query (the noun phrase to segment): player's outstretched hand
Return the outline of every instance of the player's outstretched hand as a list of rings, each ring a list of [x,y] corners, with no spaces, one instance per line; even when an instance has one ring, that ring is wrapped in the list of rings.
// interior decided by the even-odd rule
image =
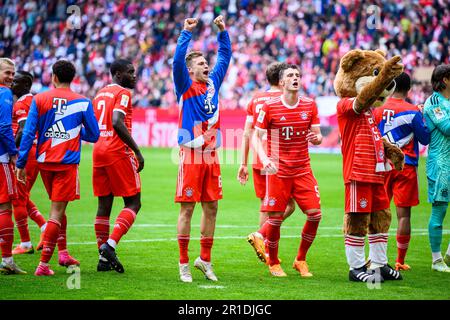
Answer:
[[[138,167],[136,171],[137,172],[139,173],[144,167],[144,158],[142,154],[140,153],[142,152],[138,152],[137,151],[136,156],[138,163]]]
[[[249,176],[248,170],[247,166],[243,165],[240,165],[240,167],[238,171],[237,180],[239,181],[241,185],[245,185],[248,180]]]
[[[19,182],[23,184],[26,184],[26,174],[25,169],[16,168],[16,177]]]
[[[195,27],[196,27],[198,23],[198,19],[196,18],[187,18],[189,19],[185,19],[184,24],[184,30],[186,30],[190,32],[192,32]]]
[[[218,27],[221,32],[225,30],[225,23],[222,15],[220,15],[214,19],[214,24]]]

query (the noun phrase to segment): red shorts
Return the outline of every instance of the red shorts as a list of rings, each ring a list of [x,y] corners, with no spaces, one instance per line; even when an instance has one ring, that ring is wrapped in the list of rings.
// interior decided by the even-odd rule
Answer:
[[[137,172],[138,164],[136,159],[133,155],[119,160],[108,166],[98,167],[93,167],[93,176],[92,178],[94,195],[97,197],[102,196],[106,196],[112,194],[119,197],[129,197],[138,194],[141,190],[141,185],[140,176]]]
[[[257,198],[264,199],[266,192],[266,175],[261,174],[261,169],[257,169],[253,168],[253,179],[254,187],[256,195]]]
[[[39,164],[40,173],[45,187],[49,196],[50,200],[62,202],[72,201],[80,198],[78,164],[66,165],[57,165],[53,166],[49,164]]]
[[[29,155],[25,169],[26,177],[26,184],[22,184],[21,182],[17,182],[18,198],[12,202],[14,206],[26,206],[28,202],[30,196],[30,192],[37,178],[39,171],[38,163],[35,157],[35,150],[36,146],[34,144],[30,151]]]
[[[397,207],[410,207],[415,206],[419,204],[419,188],[417,171],[417,167],[410,165],[405,164],[403,171],[392,170],[386,174],[385,179],[385,188],[390,201],[394,197],[394,202]]]
[[[201,153],[189,148],[180,148],[180,156],[175,202],[208,202],[222,199],[222,184],[220,166],[217,152],[213,151],[205,154]]]
[[[267,175],[267,189],[263,204],[261,207],[261,212],[284,212],[290,199],[293,198],[303,212],[313,209],[320,209],[320,196],[317,182],[312,172],[300,176],[288,178],[280,178],[276,175]]]
[[[345,213],[354,213],[356,212],[367,213],[383,210],[390,207],[389,199],[384,188],[383,184],[370,183],[366,183],[352,180],[351,182],[345,184]]]
[[[18,195],[16,180],[12,164],[6,163],[0,163],[0,204],[8,202],[17,199]]]

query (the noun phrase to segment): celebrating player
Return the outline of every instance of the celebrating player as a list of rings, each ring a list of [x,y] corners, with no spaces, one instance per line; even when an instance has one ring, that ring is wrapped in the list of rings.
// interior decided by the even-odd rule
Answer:
[[[430,139],[430,135],[428,129],[425,125],[421,109],[405,101],[411,86],[411,78],[404,72],[395,79],[396,85],[395,90],[391,97],[387,99],[384,105],[374,110],[374,116],[381,134],[385,138],[390,142],[400,147],[405,155],[405,165],[403,171],[391,170],[385,174],[385,188],[390,201],[393,196],[396,209],[398,221],[397,236],[397,256],[395,266],[395,270],[409,270],[410,266],[404,263],[405,257],[409,245],[411,232],[411,224],[410,220],[411,212],[411,207],[419,204],[419,190],[417,169],[419,157],[419,142],[423,145],[428,145]]]
[[[70,85],[76,73],[74,65],[70,62],[65,60],[59,60],[52,67],[52,82],[55,88],[46,92],[36,95],[33,99],[24,129],[19,151],[19,158],[16,165],[18,182],[26,183],[25,167],[28,159],[28,155],[33,143],[37,130],[38,138],[36,156],[40,173],[51,202],[50,215],[43,237],[43,247],[40,262],[35,272],[36,276],[49,276],[54,274],[48,263],[52,256],[61,231],[66,229],[67,219],[65,211],[69,201],[80,199],[78,167],[80,159],[81,139],[90,142],[96,142],[99,136],[99,131],[90,100],[71,91]],[[68,254],[67,250],[60,247],[58,242],[59,258],[59,263],[65,266],[74,265],[80,264]],[[66,243],[64,238],[64,248]]]
[[[13,82],[15,71],[15,65],[13,61],[7,58],[0,58],[0,163],[2,167],[0,171],[0,245],[2,256],[2,261],[0,264],[0,273],[5,274],[25,274],[26,272],[20,269],[15,263],[12,256],[12,249],[14,237],[14,224],[12,218],[12,206],[11,202],[17,198],[17,193],[16,182],[13,169],[17,159],[17,150],[15,145],[12,124],[13,95],[10,88]]]
[[[247,165],[251,138],[253,134],[255,124],[260,110],[264,103],[275,97],[279,97],[282,93],[279,83],[279,78],[280,70],[286,67],[284,63],[275,62],[269,65],[266,71],[266,78],[270,86],[269,91],[260,92],[256,93],[248,105],[247,110],[247,116],[245,124],[241,148],[242,156],[241,164],[238,173],[237,178],[240,183],[244,185],[248,180],[249,175]],[[262,262],[267,263],[265,243],[265,239],[267,235],[267,230],[268,224],[266,223],[268,216],[266,212],[260,212],[260,229],[256,232],[251,233],[247,238],[248,242],[253,246],[258,257]],[[256,195],[261,201],[262,206],[266,191],[266,175],[262,173],[262,164],[256,152],[254,152],[253,161],[253,182]],[[285,212],[283,216],[283,220],[290,216],[295,210],[295,204],[293,199],[290,199]],[[266,145],[267,137],[263,136],[264,148],[266,151]]]
[[[136,143],[131,135],[132,125],[132,107],[131,90],[135,87],[136,81],[135,68],[130,61],[123,59],[117,59],[111,65],[110,70],[114,84],[108,85],[99,91],[94,99],[94,108],[100,130],[100,139],[94,144],[93,157],[93,175],[92,179],[94,194],[98,199],[98,208],[95,223],[95,231],[100,255],[97,270],[106,271],[113,269],[120,273],[125,271],[115,252],[116,247],[122,236],[126,234],[134,222],[141,206],[140,196],[141,186],[139,172],[144,168],[144,159]],[[123,197],[124,205],[115,222],[113,232],[109,235],[109,222],[113,201],[115,196]]]
[[[222,198],[222,184],[220,172],[220,167],[216,150],[221,144],[218,97],[220,87],[225,76],[231,59],[231,43],[222,16],[218,16],[214,21],[215,25],[219,28],[218,40],[219,44],[217,63],[211,72],[207,61],[201,52],[193,51],[186,55],[187,49],[192,36],[192,32],[198,23],[198,19],[192,18],[185,19],[184,28],[179,37],[173,64],[173,71],[177,100],[181,107],[179,123],[178,140],[180,147],[180,160],[175,201],[181,205],[178,223],[178,239],[180,255],[179,264],[180,279],[184,282],[193,282],[189,267],[188,247],[190,238],[191,220],[196,203],[200,201],[203,209],[200,228],[201,236],[200,242],[201,248],[200,256],[194,261],[194,266],[203,272],[206,278],[213,281],[218,281],[211,264],[211,256],[218,204],[218,200]]]
[[[280,72],[280,82],[283,92],[281,96],[265,102],[259,113],[255,126],[256,130],[255,141],[257,150],[263,164],[263,169],[267,172],[266,195],[260,211],[268,213],[267,237],[269,256],[269,271],[273,276],[282,277],[286,275],[281,267],[278,257],[278,244],[280,237],[280,229],[290,198],[294,199],[307,217],[302,233],[301,241],[297,256],[294,261],[293,266],[303,277],[311,277],[306,260],[306,255],[316,235],[321,216],[320,197],[317,182],[311,169],[308,148],[308,141],[317,146],[322,142],[322,138],[317,107],[314,101],[306,97],[299,96],[300,80],[300,71],[297,65],[286,65]],[[262,138],[267,133],[268,154],[264,151]]]
[[[432,269],[441,272],[450,272],[450,243],[444,259],[442,257],[441,250],[443,222],[448,206],[449,201],[450,175],[450,70],[450,64],[437,66],[433,71],[431,80],[432,86],[434,92],[426,101],[424,105],[424,117],[431,133],[431,139],[429,147],[426,169],[428,181],[428,199],[432,204],[432,210],[429,222],[429,239],[432,252]]]
[[[39,173],[38,165],[35,157],[36,151],[36,142],[34,142],[28,158],[26,169],[26,184],[20,183],[17,184],[18,198],[13,201],[14,213],[17,228],[19,232],[21,243],[12,251],[13,255],[28,253],[33,253],[34,251],[30,238],[28,227],[28,216],[35,221],[41,230],[41,240],[46,226],[46,222],[44,218],[30,198],[30,191],[34,184]],[[12,91],[16,101],[13,107],[13,120],[12,124],[15,135],[15,143],[18,148],[22,137],[23,130],[31,104],[33,96],[30,92],[33,80],[33,76],[28,72],[20,70],[16,72],[12,86]],[[42,250],[42,240],[37,244],[37,250]]]

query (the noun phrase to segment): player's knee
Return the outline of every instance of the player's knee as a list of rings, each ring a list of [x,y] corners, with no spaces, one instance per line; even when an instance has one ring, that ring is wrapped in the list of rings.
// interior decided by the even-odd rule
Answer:
[[[188,218],[192,217],[194,210],[194,205],[186,204],[182,205],[181,204],[180,215]]]
[[[307,221],[316,222],[320,222],[320,221],[322,217],[321,210],[317,209],[313,209],[313,210],[306,211],[305,213],[307,216]]]

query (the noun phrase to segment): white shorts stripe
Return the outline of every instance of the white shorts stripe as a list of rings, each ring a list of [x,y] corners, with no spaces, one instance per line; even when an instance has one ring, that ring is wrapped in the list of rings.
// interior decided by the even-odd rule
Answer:
[[[7,182],[8,194],[10,195],[14,194],[14,189],[11,176],[10,174],[9,165],[4,163],[3,162],[3,167],[5,174]]]

